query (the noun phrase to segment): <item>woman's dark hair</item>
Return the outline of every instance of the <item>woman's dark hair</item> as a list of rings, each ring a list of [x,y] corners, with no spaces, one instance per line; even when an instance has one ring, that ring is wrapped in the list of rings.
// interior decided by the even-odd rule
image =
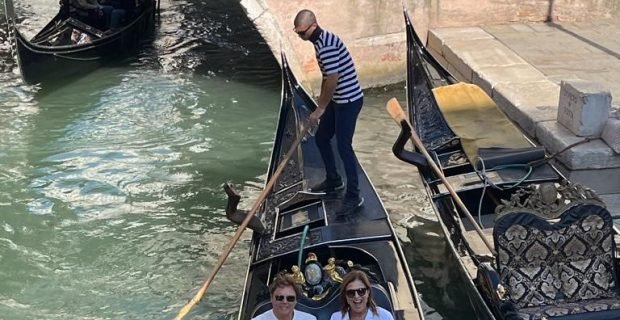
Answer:
[[[346,289],[348,285],[352,282],[356,280],[360,280],[365,286],[367,290],[367,307],[371,310],[373,314],[378,315],[377,306],[374,301],[372,292],[370,282],[365,272],[357,270],[352,270],[345,276],[341,285],[340,310],[344,318],[345,313],[349,312],[350,307],[347,301],[346,294]]]
[[[301,293],[301,289],[300,288],[295,282],[291,275],[284,273],[278,273],[275,278],[269,287],[270,295],[273,296],[273,294],[277,288],[283,288],[289,286],[293,287],[296,293],[297,297],[300,297]]]

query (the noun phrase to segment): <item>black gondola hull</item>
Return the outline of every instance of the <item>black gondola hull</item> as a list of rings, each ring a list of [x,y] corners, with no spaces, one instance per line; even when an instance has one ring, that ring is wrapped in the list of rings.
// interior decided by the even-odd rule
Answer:
[[[59,46],[39,45],[28,40],[15,28],[15,33],[18,63],[22,77],[26,83],[33,84],[64,80],[78,77],[92,71],[109,62],[122,59],[135,51],[141,44],[150,39],[154,25],[154,1],[146,6],[138,17],[118,31],[105,35],[87,44]],[[62,11],[32,39],[52,30],[55,24],[65,19]]]
[[[238,319],[248,320],[270,308],[270,298],[267,286],[278,272],[291,272],[293,265],[299,265],[302,271],[310,264],[305,260],[311,251],[326,271],[328,266],[327,261],[332,257],[343,268],[347,261],[369,274],[374,284],[372,290],[379,305],[393,312],[396,319],[423,319],[422,309],[408,265],[398,239],[383,205],[367,175],[358,163],[360,193],[365,199],[364,205],[354,214],[346,217],[335,216],[335,200],[322,197],[298,201],[300,193],[307,189],[307,185],[318,182],[324,177],[324,169],[313,136],[307,136],[297,150],[265,202],[259,215],[268,232],[259,234],[255,232],[251,238],[249,266]],[[291,148],[291,144],[301,132],[302,123],[317,105],[296,81],[283,55],[282,72],[282,101],[273,149],[267,176],[270,180],[283,157]],[[338,311],[340,291],[338,283],[333,284],[324,272],[320,284],[322,293],[318,294],[308,282],[303,285],[307,295],[298,300],[297,309],[314,314],[320,320],[328,320],[333,312]]]
[[[411,136],[411,128],[403,129],[393,149],[395,154],[404,161],[417,166],[432,206],[452,252],[458,261],[456,267],[467,285],[469,301],[479,319],[616,319],[620,317],[619,309],[620,299],[614,284],[620,276],[615,267],[618,262],[614,240],[617,234],[610,215],[601,199],[592,190],[573,184],[567,180],[551,165],[542,148],[536,147],[513,127],[508,128],[513,136],[517,135],[532,145],[523,147],[514,142],[501,146],[492,145],[479,148],[475,156],[467,155],[463,144],[485,136],[463,130],[462,123],[452,117],[452,124],[467,136],[464,143],[451,129],[447,121],[451,108],[461,107],[459,117],[467,119],[465,112],[496,119],[492,103],[464,101],[462,93],[473,93],[488,97],[480,88],[466,84],[454,84],[455,80],[428,52],[417,36],[408,15],[404,12],[407,31],[407,101],[409,120],[437,168],[431,172],[426,161],[421,161],[418,152],[404,150],[404,139]],[[613,283],[587,297],[574,298],[569,304],[564,298],[568,288],[589,289],[589,277],[578,275],[580,270],[567,277],[563,267],[575,261],[591,261],[588,255],[609,257],[604,267],[596,268],[596,277]],[[580,237],[595,239],[587,244],[595,249],[578,252],[566,248]],[[600,219],[600,230],[577,227],[586,219]],[[535,299],[518,300],[521,292],[526,292],[528,298],[537,295],[554,297],[547,300],[531,303]],[[491,131],[494,136],[505,137],[506,125],[499,130]],[[513,230],[527,230],[532,232],[519,235]],[[536,273],[528,271],[544,269],[553,271]],[[535,238],[532,234],[544,234],[544,239]],[[448,184],[458,197],[448,192]],[[498,126],[499,121],[490,120],[490,124]],[[594,304],[603,306],[599,308],[585,307]],[[580,230],[569,235],[565,230]],[[543,291],[557,286],[562,289]],[[447,100],[447,95],[460,99]],[[485,133],[494,128],[485,127]],[[480,121],[475,126],[485,126]]]

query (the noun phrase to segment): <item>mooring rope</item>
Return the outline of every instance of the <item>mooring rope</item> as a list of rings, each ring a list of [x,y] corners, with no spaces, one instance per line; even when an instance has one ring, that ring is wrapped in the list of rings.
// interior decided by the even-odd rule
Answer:
[[[481,218],[482,204],[486,190],[488,185],[499,190],[505,191],[516,187],[520,185],[530,177],[534,168],[542,165],[552,160],[562,153],[579,145],[592,141],[594,138],[584,138],[584,139],[574,143],[549,156],[542,159],[529,162],[526,164],[509,164],[497,166],[490,170],[486,169],[485,163],[483,158],[479,156],[477,158],[481,165],[481,170],[478,170],[475,164],[473,166],[474,170],[482,181],[483,183],[483,188],[479,202],[478,211],[478,222],[480,227],[484,228]],[[513,168],[520,168],[527,169],[527,173],[516,182],[508,186],[499,186],[489,179],[487,172],[494,171],[498,171],[504,169],[510,169]]]

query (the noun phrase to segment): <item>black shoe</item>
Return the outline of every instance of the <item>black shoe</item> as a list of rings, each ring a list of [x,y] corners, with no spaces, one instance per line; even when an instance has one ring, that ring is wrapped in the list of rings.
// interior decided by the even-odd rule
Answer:
[[[340,206],[335,212],[337,216],[342,216],[354,213],[354,212],[362,206],[364,202],[364,198],[359,196],[355,196],[357,197],[345,197],[342,201]]]
[[[344,189],[344,184],[342,180],[341,179],[338,179],[334,180],[325,180],[319,184],[311,187],[309,191],[315,193],[333,193],[340,190]]]

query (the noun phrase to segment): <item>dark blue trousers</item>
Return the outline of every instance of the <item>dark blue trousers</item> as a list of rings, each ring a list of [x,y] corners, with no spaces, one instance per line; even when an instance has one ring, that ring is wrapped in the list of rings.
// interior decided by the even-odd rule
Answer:
[[[337,179],[340,177],[337,171],[335,159],[330,142],[335,134],[338,153],[343,163],[346,176],[347,186],[346,197],[355,197],[359,195],[358,175],[356,162],[357,160],[352,145],[352,140],[356,125],[357,119],[363,104],[363,97],[355,101],[342,104],[339,104],[332,101],[327,107],[324,113],[321,117],[320,122],[315,135],[315,139],[326,169],[326,179],[330,180]]]

